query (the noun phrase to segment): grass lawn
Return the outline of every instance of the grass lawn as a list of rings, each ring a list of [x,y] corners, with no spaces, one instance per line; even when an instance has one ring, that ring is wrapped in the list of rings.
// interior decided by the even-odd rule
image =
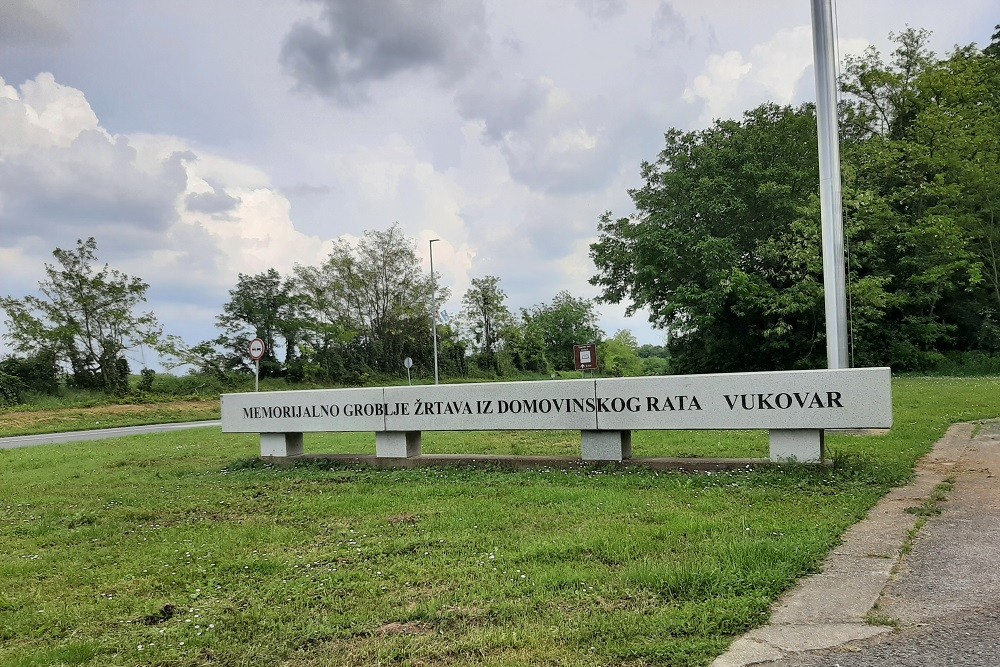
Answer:
[[[97,429],[124,426],[209,420],[220,419],[220,403],[218,399],[210,400],[194,400],[132,404],[120,404],[81,406],[26,406],[0,411],[0,437]]]
[[[895,426],[887,436],[829,436],[835,466],[717,474],[681,474],[607,468],[513,472],[443,469],[376,471],[308,464],[278,469],[259,463],[257,437],[209,429],[69,445],[0,451],[0,666],[253,665],[705,665],[724,650],[733,637],[766,621],[771,602],[800,576],[814,570],[847,527],[856,522],[889,488],[909,480],[913,464],[953,422],[1000,417],[1000,378],[978,379],[897,379],[894,384]],[[579,453],[579,433],[427,433],[424,452]],[[636,456],[766,456],[766,436],[761,433],[662,433],[636,433]],[[306,451],[374,452],[374,436],[347,434],[307,439]]]

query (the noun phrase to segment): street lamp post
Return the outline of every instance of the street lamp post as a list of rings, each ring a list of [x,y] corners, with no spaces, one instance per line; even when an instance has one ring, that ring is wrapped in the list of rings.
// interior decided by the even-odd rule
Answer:
[[[437,326],[436,281],[433,265],[433,243],[441,240],[436,238],[429,241],[429,249],[430,269],[432,281],[432,292],[431,325],[433,344],[434,377],[436,386],[439,383],[438,357],[437,334]]]

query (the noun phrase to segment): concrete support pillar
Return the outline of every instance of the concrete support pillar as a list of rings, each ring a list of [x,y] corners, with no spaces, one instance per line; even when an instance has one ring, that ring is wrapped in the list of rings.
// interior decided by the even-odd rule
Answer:
[[[770,461],[778,462],[822,463],[824,455],[824,431],[815,429],[782,429],[782,430],[769,430]]]
[[[376,433],[376,456],[388,458],[407,458],[421,455],[422,445],[422,433],[418,431],[385,431]]]
[[[300,431],[290,433],[260,433],[261,453],[261,457],[293,457],[303,455],[303,435]]]
[[[630,430],[599,431],[595,430],[582,430],[581,434],[582,438],[582,459],[586,461],[620,461],[632,458],[632,434]]]

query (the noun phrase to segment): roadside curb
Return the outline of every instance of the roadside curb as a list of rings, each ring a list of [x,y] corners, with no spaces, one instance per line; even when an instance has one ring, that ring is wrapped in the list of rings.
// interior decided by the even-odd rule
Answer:
[[[907,486],[893,489],[874,506],[863,520],[853,526],[844,534],[841,545],[835,548],[823,563],[821,573],[805,577],[775,604],[768,625],[752,630],[733,642],[727,651],[712,663],[712,667],[740,667],[772,662],[800,654],[829,648],[891,632],[892,627],[869,624],[867,619],[900,560],[906,543],[921,518],[904,510],[927,501],[937,486],[948,478],[958,459],[955,453],[971,440],[975,430],[975,423],[954,424],[916,466],[914,480]]]

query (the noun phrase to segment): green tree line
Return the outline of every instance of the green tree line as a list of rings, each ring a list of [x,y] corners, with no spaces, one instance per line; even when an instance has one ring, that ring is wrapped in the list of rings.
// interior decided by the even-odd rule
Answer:
[[[402,361],[409,356],[418,376],[433,377],[434,335],[439,346],[438,365],[443,377],[506,377],[573,369],[573,344],[601,343],[610,350],[608,373],[633,376],[646,370],[634,338],[623,332],[604,342],[593,302],[561,291],[549,302],[511,313],[498,277],[473,278],[459,314],[445,323],[439,315],[440,305],[450,297],[448,289],[436,287],[437,277],[422,272],[413,241],[395,223],[387,230],[368,230],[356,244],[338,240],[321,266],[296,265],[289,276],[270,268],[256,275],[240,274],[215,322],[219,335],[192,345],[173,335],[164,336],[154,314],[140,311],[149,285],[106,266],[98,267],[96,239],[79,240],[74,250],[56,249],[37,296],[0,298],[0,307],[7,313],[8,339],[19,354],[0,361],[0,405],[17,403],[24,392],[54,393],[63,381],[70,387],[122,395],[130,391],[128,353],[143,345],[159,351],[169,369],[185,368],[221,384],[256,371],[247,343],[257,337],[265,342],[265,352],[259,367],[260,375],[295,382],[356,385],[407,375]],[[143,368],[141,385],[149,390],[154,373]]]
[[[847,60],[842,74],[840,120],[852,365],[888,365],[898,370],[930,370],[954,354],[997,355],[1000,347],[1000,26],[988,48],[958,47],[942,58],[927,49],[928,31],[909,29],[893,37],[896,48],[887,60],[875,48]],[[720,120],[700,132],[669,131],[657,160],[642,164],[643,186],[630,191],[636,212],[627,218],[604,214],[591,252],[597,271],[591,282],[601,288],[601,300],[650,310],[652,323],[668,330],[672,371],[694,372],[825,367],[825,340],[815,107],[763,104],[736,120]]]
[[[380,378],[406,376],[403,359],[409,357],[418,376],[433,376],[434,335],[438,345],[438,367],[444,377],[498,377],[529,373],[546,373],[573,368],[572,345],[602,341],[594,303],[560,291],[551,302],[521,310],[519,317],[511,313],[498,277],[473,278],[458,315],[444,322],[439,308],[451,296],[435,277],[422,271],[414,242],[395,224],[386,230],[368,230],[355,245],[339,240],[321,266],[296,265],[291,275],[283,276],[273,268],[256,275],[241,275],[216,323],[221,333],[215,338],[190,347],[177,337],[168,336],[158,348],[176,363],[193,366],[201,372],[219,376],[253,369],[246,342],[258,336],[265,342],[265,355],[260,364],[261,375],[322,383],[363,384]]]

